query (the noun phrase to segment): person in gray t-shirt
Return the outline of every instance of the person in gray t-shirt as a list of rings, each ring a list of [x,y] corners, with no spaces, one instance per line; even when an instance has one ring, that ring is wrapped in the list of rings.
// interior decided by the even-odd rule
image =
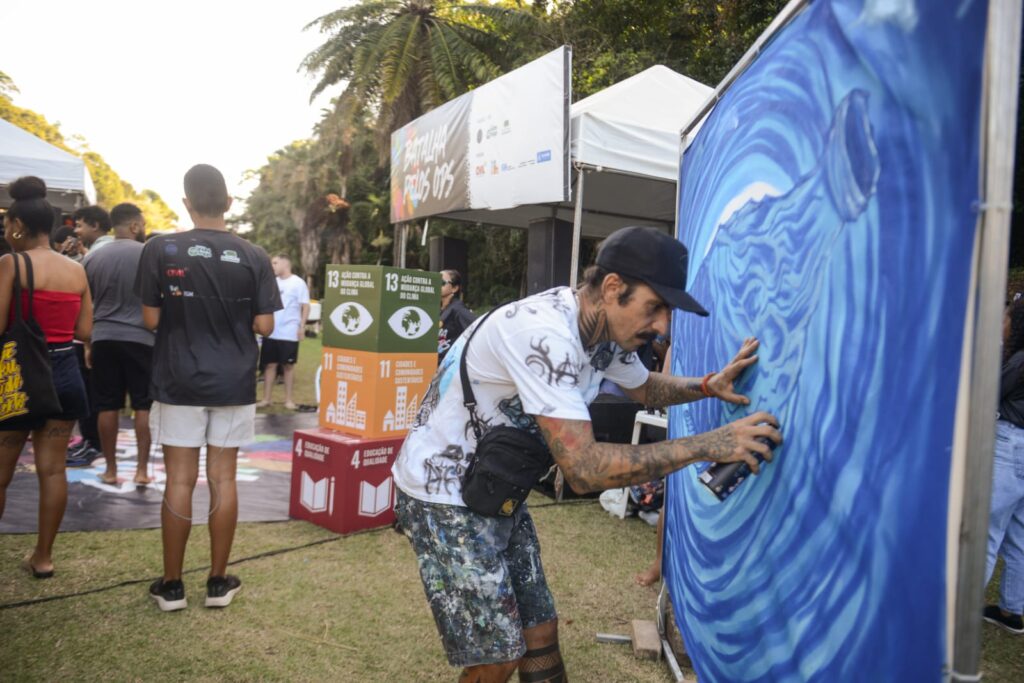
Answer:
[[[148,472],[148,462],[151,443],[149,413],[152,401],[149,390],[155,334],[143,325],[141,301],[134,291],[134,283],[143,248],[145,220],[141,210],[133,204],[121,203],[110,212],[114,239],[99,250],[90,251],[83,261],[94,301],[94,317],[90,356],[101,446],[106,462],[106,470],[100,477],[105,484],[118,484],[116,453],[119,411],[124,408],[126,392],[130,397],[138,452],[137,466],[134,477],[135,484],[145,485],[151,482]]]

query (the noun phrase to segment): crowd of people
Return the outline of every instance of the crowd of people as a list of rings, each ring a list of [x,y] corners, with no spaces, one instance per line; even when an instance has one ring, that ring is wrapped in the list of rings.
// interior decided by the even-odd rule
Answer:
[[[167,478],[162,508],[163,574],[148,591],[161,610],[174,611],[188,606],[181,570],[191,525],[192,498],[204,446],[210,495],[211,568],[206,585],[205,606],[226,607],[241,588],[241,579],[226,572],[239,511],[235,478],[238,448],[253,441],[256,406],[269,404],[278,372],[284,377],[285,407],[293,408],[294,367],[309,311],[309,291],[284,254],[270,259],[262,249],[228,231],[224,215],[232,204],[222,174],[210,165],[196,165],[184,175],[185,205],[195,228],[145,240],[145,218],[136,205],[119,204],[109,214],[95,206],[77,212],[75,232],[56,230],[45,186],[38,178],[21,178],[9,187],[13,202],[4,219],[4,235],[13,252],[0,258],[0,334],[28,312],[43,333],[59,411],[0,414],[0,516],[18,457],[30,437],[40,489],[37,544],[23,565],[36,579],[54,576],[53,546],[67,502],[66,464],[102,452],[106,465],[102,481],[117,482],[116,443],[120,413],[129,397],[139,451],[136,484],[150,483],[147,465],[151,442],[161,446]],[[579,288],[560,287],[511,303],[478,320],[461,301],[463,282],[458,271],[443,270],[438,370],[392,470],[397,488],[396,518],[416,554],[425,592],[450,663],[463,669],[463,680],[504,681],[518,668],[521,680],[564,681],[555,604],[545,582],[537,535],[524,498],[490,501],[466,495],[484,465],[501,474],[490,453],[516,459],[491,433],[507,427],[547,454],[577,493],[646,483],[698,461],[746,463],[755,474],[783,438],[774,415],[756,412],[705,434],[641,445],[596,442],[587,409],[607,379],[643,406],[660,407],[708,399],[749,406],[735,384],[757,360],[758,340],[747,338],[727,366],[693,379],[650,370],[636,352],[666,339],[672,310],[708,315],[685,288],[689,252],[678,240],[654,228],[630,227],[606,238]],[[1024,435],[1024,301],[1007,308],[988,569],[990,577],[999,553],[1005,560],[1000,604],[986,607],[985,618],[1016,633],[1024,633],[1024,488],[1020,486]],[[77,420],[84,445],[69,455],[69,443]],[[445,477],[427,476],[429,463],[444,462]],[[264,375],[263,399],[257,404],[257,367]],[[657,566],[637,578],[644,584],[657,580]]]
[[[0,517],[19,455],[30,438],[40,490],[37,544],[22,564],[37,579],[54,576],[53,546],[67,503],[66,465],[90,464],[101,452],[107,465],[99,477],[106,483],[118,482],[116,450],[119,416],[129,397],[138,449],[135,484],[149,485],[148,458],[152,442],[161,445],[167,480],[161,512],[164,574],[149,589],[161,610],[172,611],[187,606],[181,575],[185,549],[191,526],[192,495],[198,476],[201,448],[206,447],[206,475],[211,491],[211,570],[207,581],[205,605],[225,608],[240,588],[240,580],[226,571],[237,520],[236,461],[239,446],[253,441],[257,363],[260,355],[257,334],[269,340],[275,328],[275,314],[282,310],[282,292],[299,312],[282,325],[289,341],[297,345],[308,307],[308,291],[295,285],[286,256],[276,256],[274,265],[263,250],[228,231],[224,216],[232,203],[221,172],[201,163],[184,176],[185,206],[195,226],[192,230],[145,239],[145,217],[137,205],[119,204],[108,213],[100,207],[85,207],[74,214],[75,230],[53,229],[57,214],[46,199],[46,184],[35,176],[18,179],[8,187],[13,202],[4,217],[4,241],[14,252],[0,257],[0,334],[24,318],[37,322],[59,408],[55,413],[21,400],[22,409],[0,414]],[[38,378],[21,377],[17,353],[28,353],[13,346],[3,389],[13,396]],[[265,366],[282,365],[287,380],[295,349],[269,359]],[[82,439],[69,453],[69,444],[77,421]]]

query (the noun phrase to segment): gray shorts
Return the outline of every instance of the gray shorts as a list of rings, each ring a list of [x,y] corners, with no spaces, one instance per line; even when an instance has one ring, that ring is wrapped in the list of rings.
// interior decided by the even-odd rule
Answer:
[[[450,664],[459,667],[514,661],[522,657],[526,649],[521,630],[556,619],[555,606],[544,576],[536,530],[524,503],[511,518],[484,517],[460,506],[427,503],[410,497],[398,490],[395,511],[397,520],[412,543],[426,594]]]

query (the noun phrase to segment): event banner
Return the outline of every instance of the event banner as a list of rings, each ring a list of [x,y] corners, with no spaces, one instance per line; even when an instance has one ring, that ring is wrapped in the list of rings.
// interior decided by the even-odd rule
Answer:
[[[392,133],[390,163],[391,201],[391,223],[467,209],[505,209],[525,204],[565,201],[569,196],[568,130],[570,93],[569,74],[571,51],[566,46],[444,104]]]
[[[941,681],[946,664],[947,521],[954,424],[977,217],[982,66],[987,2],[934,3],[821,0],[809,4],[781,29],[726,92],[681,156],[677,237],[690,247],[689,290],[712,313],[708,319],[677,313],[672,324],[672,373],[696,377],[726,365],[749,335],[760,339],[759,362],[743,375],[737,389],[752,400],[748,407],[707,400],[672,408],[669,418],[672,438],[702,433],[762,409],[778,417],[785,440],[759,476],[749,476],[722,502],[701,481],[702,466],[685,468],[669,477],[664,572],[686,647],[701,681]]]

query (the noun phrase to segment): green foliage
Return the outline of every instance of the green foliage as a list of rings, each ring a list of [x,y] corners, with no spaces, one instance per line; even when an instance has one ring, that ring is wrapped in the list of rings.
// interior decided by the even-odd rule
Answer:
[[[4,98],[9,99],[11,94],[20,92],[11,78],[4,72],[0,71],[0,98]]]
[[[785,4],[784,0],[624,0],[572,0],[556,4],[550,22],[561,39],[574,47],[573,71],[574,95],[585,97],[655,64],[662,64],[708,85],[716,86]]]
[[[303,61],[302,68],[320,77],[311,97],[337,83],[346,82],[345,90],[317,127],[313,138],[287,153],[275,155],[258,173],[261,181],[243,219],[253,225],[252,239],[299,244],[305,273],[317,282],[324,262],[394,263],[398,232],[390,234],[388,177],[384,168],[390,131],[532,57],[519,44],[540,25],[538,17],[518,7],[448,1],[406,0],[368,0],[323,16],[309,24],[329,38]],[[339,193],[350,205],[344,209],[333,209],[323,203],[328,193]],[[281,200],[292,208],[288,213],[274,207]],[[413,248],[413,260],[425,264]]]
[[[390,132],[446,101],[496,77],[522,59],[522,53],[514,49],[515,39],[538,27],[538,17],[519,8],[441,0],[367,0],[320,17],[307,26],[329,36],[321,46],[307,56],[301,65],[306,71],[320,76],[311,98],[330,86],[346,81],[344,98],[357,104],[343,122],[350,123],[352,114],[371,113],[379,135],[378,144],[383,158]]]
[[[389,201],[387,172],[378,165],[373,131],[359,120],[353,127],[344,127],[338,120],[346,116],[343,101],[325,114],[312,139],[295,142],[271,156],[263,167],[251,173],[260,181],[247,202],[246,212],[237,222],[251,227],[247,237],[271,252],[284,252],[291,256],[297,272],[307,277],[317,291],[326,263],[390,263],[390,252],[377,239],[383,230],[389,230]],[[334,197],[348,204],[339,203]]]
[[[151,190],[137,191],[111,168],[100,154],[89,149],[87,144],[83,143],[80,149],[71,148],[57,124],[50,123],[45,117],[36,112],[16,106],[8,96],[0,97],[0,117],[53,145],[83,159],[88,169],[97,193],[97,204],[109,209],[121,202],[133,202],[142,210],[147,222],[147,231],[165,231],[174,229],[178,218],[158,194]],[[0,71],[0,87],[4,76]]]
[[[453,222],[431,219],[429,236],[445,235],[466,241],[469,265],[464,298],[468,306],[475,309],[488,309],[499,303],[519,298],[526,294],[526,270],[527,232],[520,229]],[[426,248],[420,248],[417,241],[416,256],[420,267],[426,269],[429,265],[429,257]]]
[[[573,94],[578,100],[658,63],[715,86],[785,4],[784,0],[536,0],[501,0],[492,4],[471,4],[457,0],[365,0],[315,19],[307,27],[325,35],[323,44],[307,56],[301,67],[319,78],[312,96],[335,84],[345,84],[344,92],[325,113],[312,138],[276,152],[256,174],[261,179],[242,220],[253,226],[249,237],[271,250],[301,254],[302,272],[312,277],[315,290],[327,262],[393,264],[400,236],[389,224],[389,181],[385,165],[390,132],[427,111],[564,43],[573,45]],[[524,293],[526,257],[526,231],[431,219],[429,235],[448,235],[466,240],[470,257],[467,302],[482,309]],[[428,248],[421,245],[423,224],[410,225],[406,257],[407,266],[428,268]],[[347,199],[349,208],[331,212],[324,198],[331,192]]]

